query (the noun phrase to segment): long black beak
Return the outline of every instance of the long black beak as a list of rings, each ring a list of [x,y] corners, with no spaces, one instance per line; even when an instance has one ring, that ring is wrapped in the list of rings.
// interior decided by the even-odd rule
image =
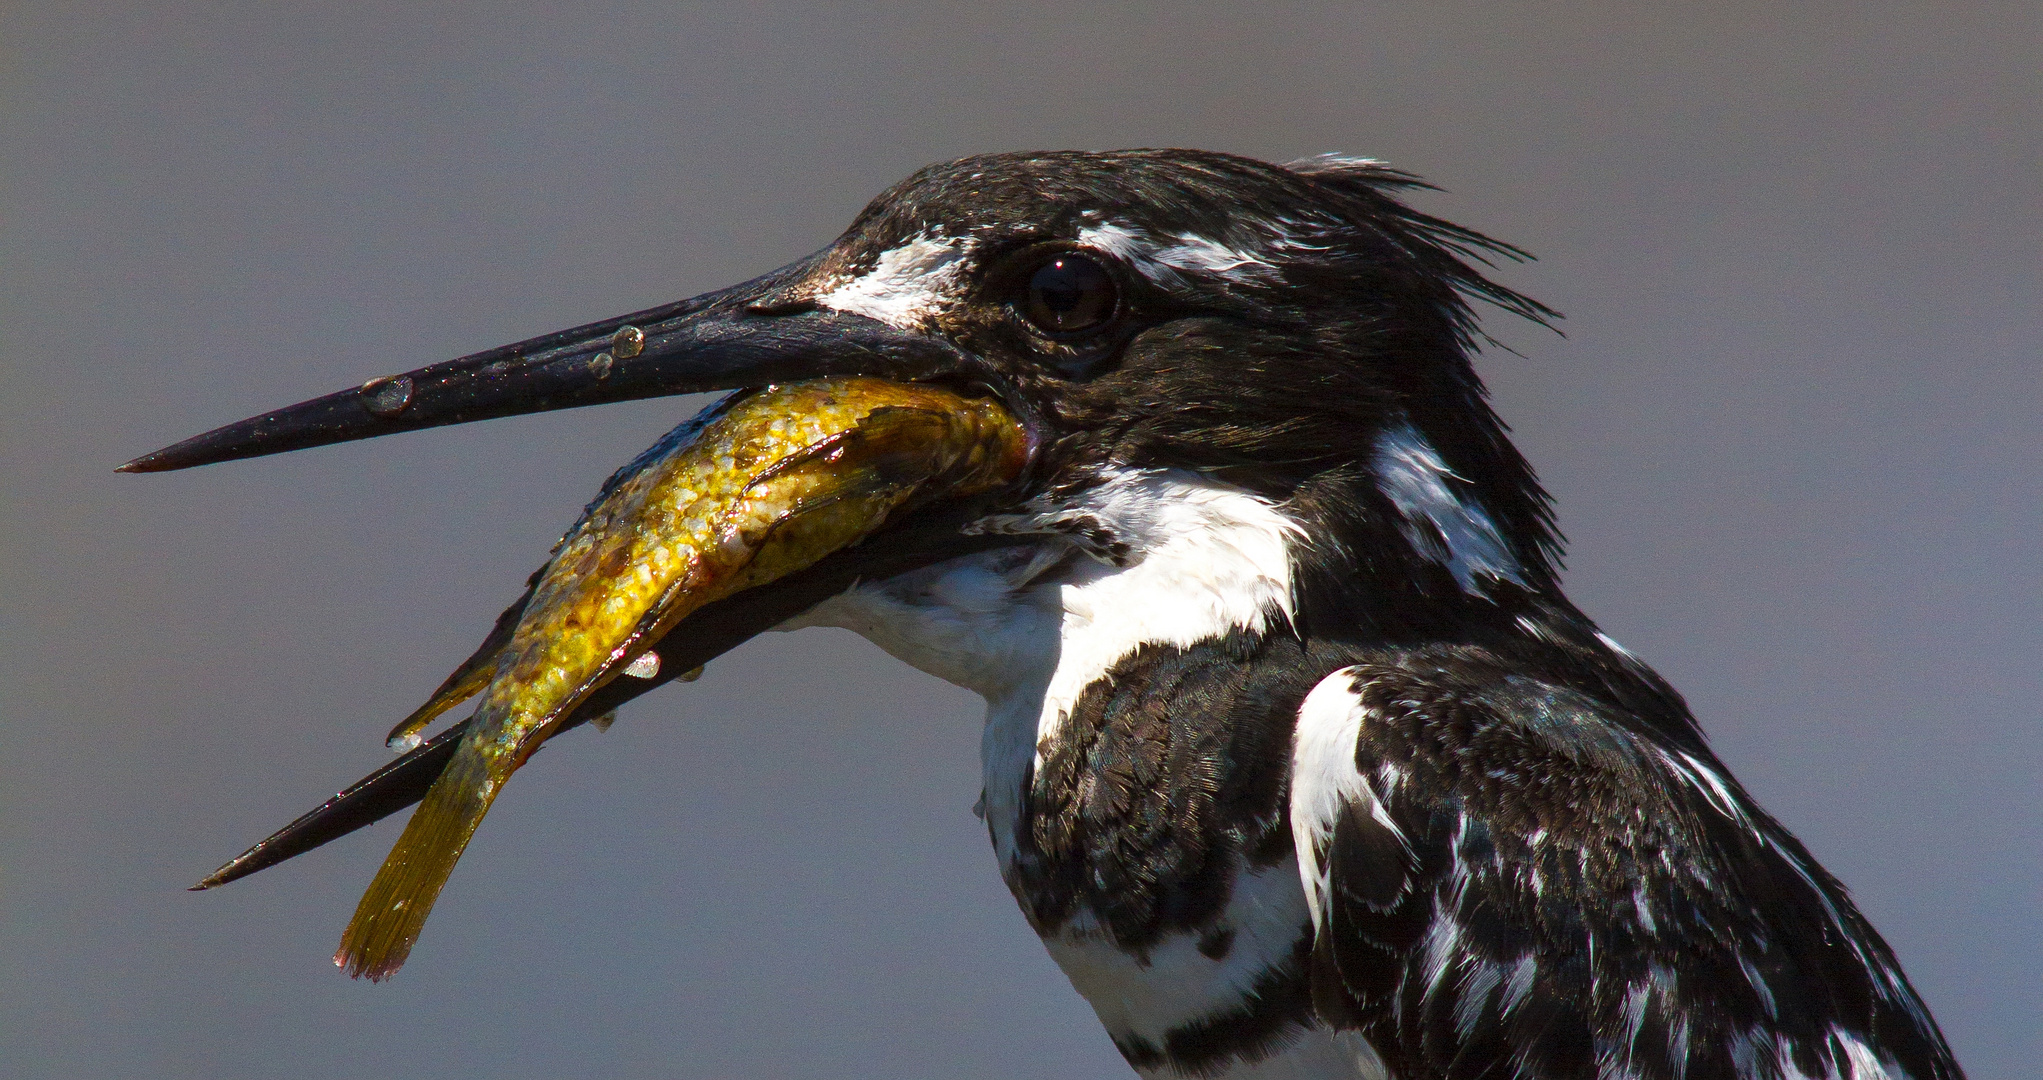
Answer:
[[[864,316],[788,302],[789,286],[800,281],[821,257],[817,255],[738,286],[660,307],[530,339],[398,375],[375,378],[355,387],[216,429],[119,465],[119,472],[159,472],[451,424],[642,398],[703,392],[822,377],[860,375],[917,380],[968,371],[971,357],[938,337],[904,331]]]

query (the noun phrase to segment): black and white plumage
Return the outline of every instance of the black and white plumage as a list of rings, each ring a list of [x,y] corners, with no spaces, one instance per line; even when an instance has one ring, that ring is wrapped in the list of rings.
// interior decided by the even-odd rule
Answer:
[[[966,544],[798,605],[781,629],[838,625],[987,700],[981,811],[1003,875],[1033,927],[1134,1068],[1145,1076],[1823,1080],[1932,1080],[1962,1076],[1934,1022],[1844,890],[1728,776],[1675,690],[1607,638],[1561,594],[1549,501],[1490,409],[1471,365],[1475,300],[1539,320],[1551,313],[1485,278],[1480,263],[1516,252],[1399,203],[1414,179],[1370,161],[1327,157],[1281,167],[1218,154],[1177,151],[995,155],[927,168],[882,196],[825,252],[726,293],[649,314],[680,320],[741,309],[748,326],[806,319],[884,328],[858,369],[986,388],[1028,417],[1039,440],[1027,489],[973,511],[956,531]],[[533,364],[615,332],[617,320],[531,343]],[[523,407],[457,408],[415,426],[594,400],[545,396]],[[949,359],[899,360],[918,347]]]
[[[1727,776],[1674,690],[1596,630],[1559,592],[1546,499],[1487,407],[1468,362],[1470,295],[1536,317],[1541,309],[1483,280],[1466,258],[1502,249],[1390,201],[1409,179],[1370,163],[1324,159],[1283,170],[1173,153],[970,161],[928,172],[876,206],[885,214],[956,196],[975,172],[1018,190],[979,196],[995,209],[1109,257],[1186,314],[1133,335],[1111,369],[1050,397],[1073,431],[1063,485],[1037,501],[1034,522],[1077,521],[1126,552],[1043,567],[1044,555],[997,551],[851,591],[805,617],[857,629],[904,659],[988,697],[985,813],[1004,874],[1033,925],[1139,1072],[1210,1076],[1921,1078],[1959,1075],[1933,1021],[1842,888]],[[946,330],[975,271],[971,225],[936,257],[937,233],[890,223],[874,245],[925,271],[881,290],[890,255],[843,291],[869,314]]]

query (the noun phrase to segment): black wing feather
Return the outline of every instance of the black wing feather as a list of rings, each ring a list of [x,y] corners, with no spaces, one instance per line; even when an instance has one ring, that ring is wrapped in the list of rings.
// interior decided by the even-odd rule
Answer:
[[[1945,1080],[1962,1076],[1939,1031],[1878,936],[1798,842],[1756,806],[1710,755],[1660,744],[1592,697],[1457,654],[1407,653],[1345,669],[1360,718],[1353,747],[1353,788],[1332,821],[1309,823],[1320,872],[1320,918],[1311,966],[1314,1001],[1324,1021],[1364,1031],[1400,1080],[1492,1077],[1785,1080],[1796,1078]]]

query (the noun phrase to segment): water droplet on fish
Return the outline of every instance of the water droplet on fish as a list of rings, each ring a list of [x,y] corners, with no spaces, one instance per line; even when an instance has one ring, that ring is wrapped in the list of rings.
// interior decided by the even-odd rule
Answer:
[[[656,652],[648,650],[637,657],[624,669],[624,674],[641,679],[651,679],[658,675],[662,661]]]
[[[421,745],[424,740],[423,734],[419,732],[413,732],[394,737],[387,741],[388,748],[399,753],[407,753]]]
[[[630,359],[639,355],[643,349],[645,334],[640,328],[627,325],[617,331],[612,340],[612,350],[617,358]]]
[[[606,379],[610,374],[613,364],[613,355],[608,352],[599,352],[589,361],[589,368],[592,374],[599,380]]]
[[[600,732],[607,732],[617,719],[617,711],[613,709],[601,715],[593,718],[589,722]]]
[[[677,677],[677,680],[683,682],[691,682],[696,681],[701,678],[705,670],[706,665],[698,665]]]
[[[413,396],[414,386],[410,376],[381,376],[363,384],[359,391],[366,409],[376,416],[386,418],[393,417],[402,412],[410,403]]]

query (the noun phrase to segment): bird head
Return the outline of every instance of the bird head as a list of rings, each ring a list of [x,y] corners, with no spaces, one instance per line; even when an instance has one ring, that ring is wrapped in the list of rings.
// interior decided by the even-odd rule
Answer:
[[[728,289],[388,377],[210,432],[125,464],[123,471],[158,471],[492,417],[847,374],[936,383],[998,398],[1028,427],[1031,465],[1007,501],[1038,505],[1133,470],[1192,469],[1281,505],[1306,539],[1294,552],[1302,612],[1325,632],[1414,633],[1512,610],[1513,598],[1554,592],[1556,544],[1545,496],[1489,406],[1469,358],[1477,343],[1474,300],[1542,322],[1554,313],[1485,277],[1484,267],[1519,251],[1410,208],[1399,197],[1422,182],[1374,161],[1329,156],[1281,166],[1223,154],[1180,150],[987,154],[925,168],[873,200],[835,242],[817,254]]]

